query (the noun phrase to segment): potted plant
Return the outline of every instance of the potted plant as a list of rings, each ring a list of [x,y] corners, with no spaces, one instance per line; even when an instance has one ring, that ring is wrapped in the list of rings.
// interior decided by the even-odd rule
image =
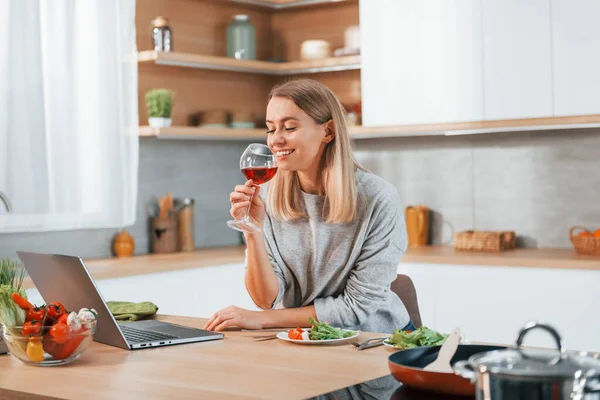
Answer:
[[[145,97],[148,113],[150,127],[157,128],[169,127],[171,124],[171,114],[173,95],[172,91],[165,89],[153,89],[146,92]]]

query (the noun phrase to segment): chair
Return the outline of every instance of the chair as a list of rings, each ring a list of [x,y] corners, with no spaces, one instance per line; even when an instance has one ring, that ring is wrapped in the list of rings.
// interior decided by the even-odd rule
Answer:
[[[415,327],[418,328],[422,326],[422,322],[418,305],[416,290],[414,285],[410,277],[406,275],[399,274],[395,280],[391,285],[391,290],[398,295],[405,306],[412,321]]]

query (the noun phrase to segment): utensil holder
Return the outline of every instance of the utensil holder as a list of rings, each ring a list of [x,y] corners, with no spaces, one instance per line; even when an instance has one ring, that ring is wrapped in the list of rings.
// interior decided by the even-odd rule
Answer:
[[[153,253],[172,253],[177,251],[178,240],[177,219],[174,215],[167,217],[158,217],[152,218],[151,223],[152,249]]]

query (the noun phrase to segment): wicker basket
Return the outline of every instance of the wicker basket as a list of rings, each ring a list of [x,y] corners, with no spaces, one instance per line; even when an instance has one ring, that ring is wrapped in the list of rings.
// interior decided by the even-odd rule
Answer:
[[[516,247],[516,235],[514,231],[479,231],[469,230],[471,231],[457,232],[454,235],[454,249],[460,251],[473,251],[496,252],[512,249]]]
[[[577,230],[589,232],[591,233],[587,228],[580,226],[574,226],[569,229],[569,233],[570,239],[575,249],[578,254],[600,256],[600,237],[580,237],[573,233]]]

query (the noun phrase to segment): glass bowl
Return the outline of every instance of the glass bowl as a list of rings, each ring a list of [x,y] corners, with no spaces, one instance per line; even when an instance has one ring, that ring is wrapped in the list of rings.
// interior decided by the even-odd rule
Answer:
[[[42,327],[41,334],[34,336],[26,336],[22,334],[22,327],[18,326],[10,327],[2,326],[3,337],[10,354],[25,363],[40,366],[51,366],[68,364],[78,359],[87,349],[93,340],[93,336],[96,330],[97,320],[89,323],[81,329],[60,338],[55,338],[48,332],[51,326],[46,326]]]

